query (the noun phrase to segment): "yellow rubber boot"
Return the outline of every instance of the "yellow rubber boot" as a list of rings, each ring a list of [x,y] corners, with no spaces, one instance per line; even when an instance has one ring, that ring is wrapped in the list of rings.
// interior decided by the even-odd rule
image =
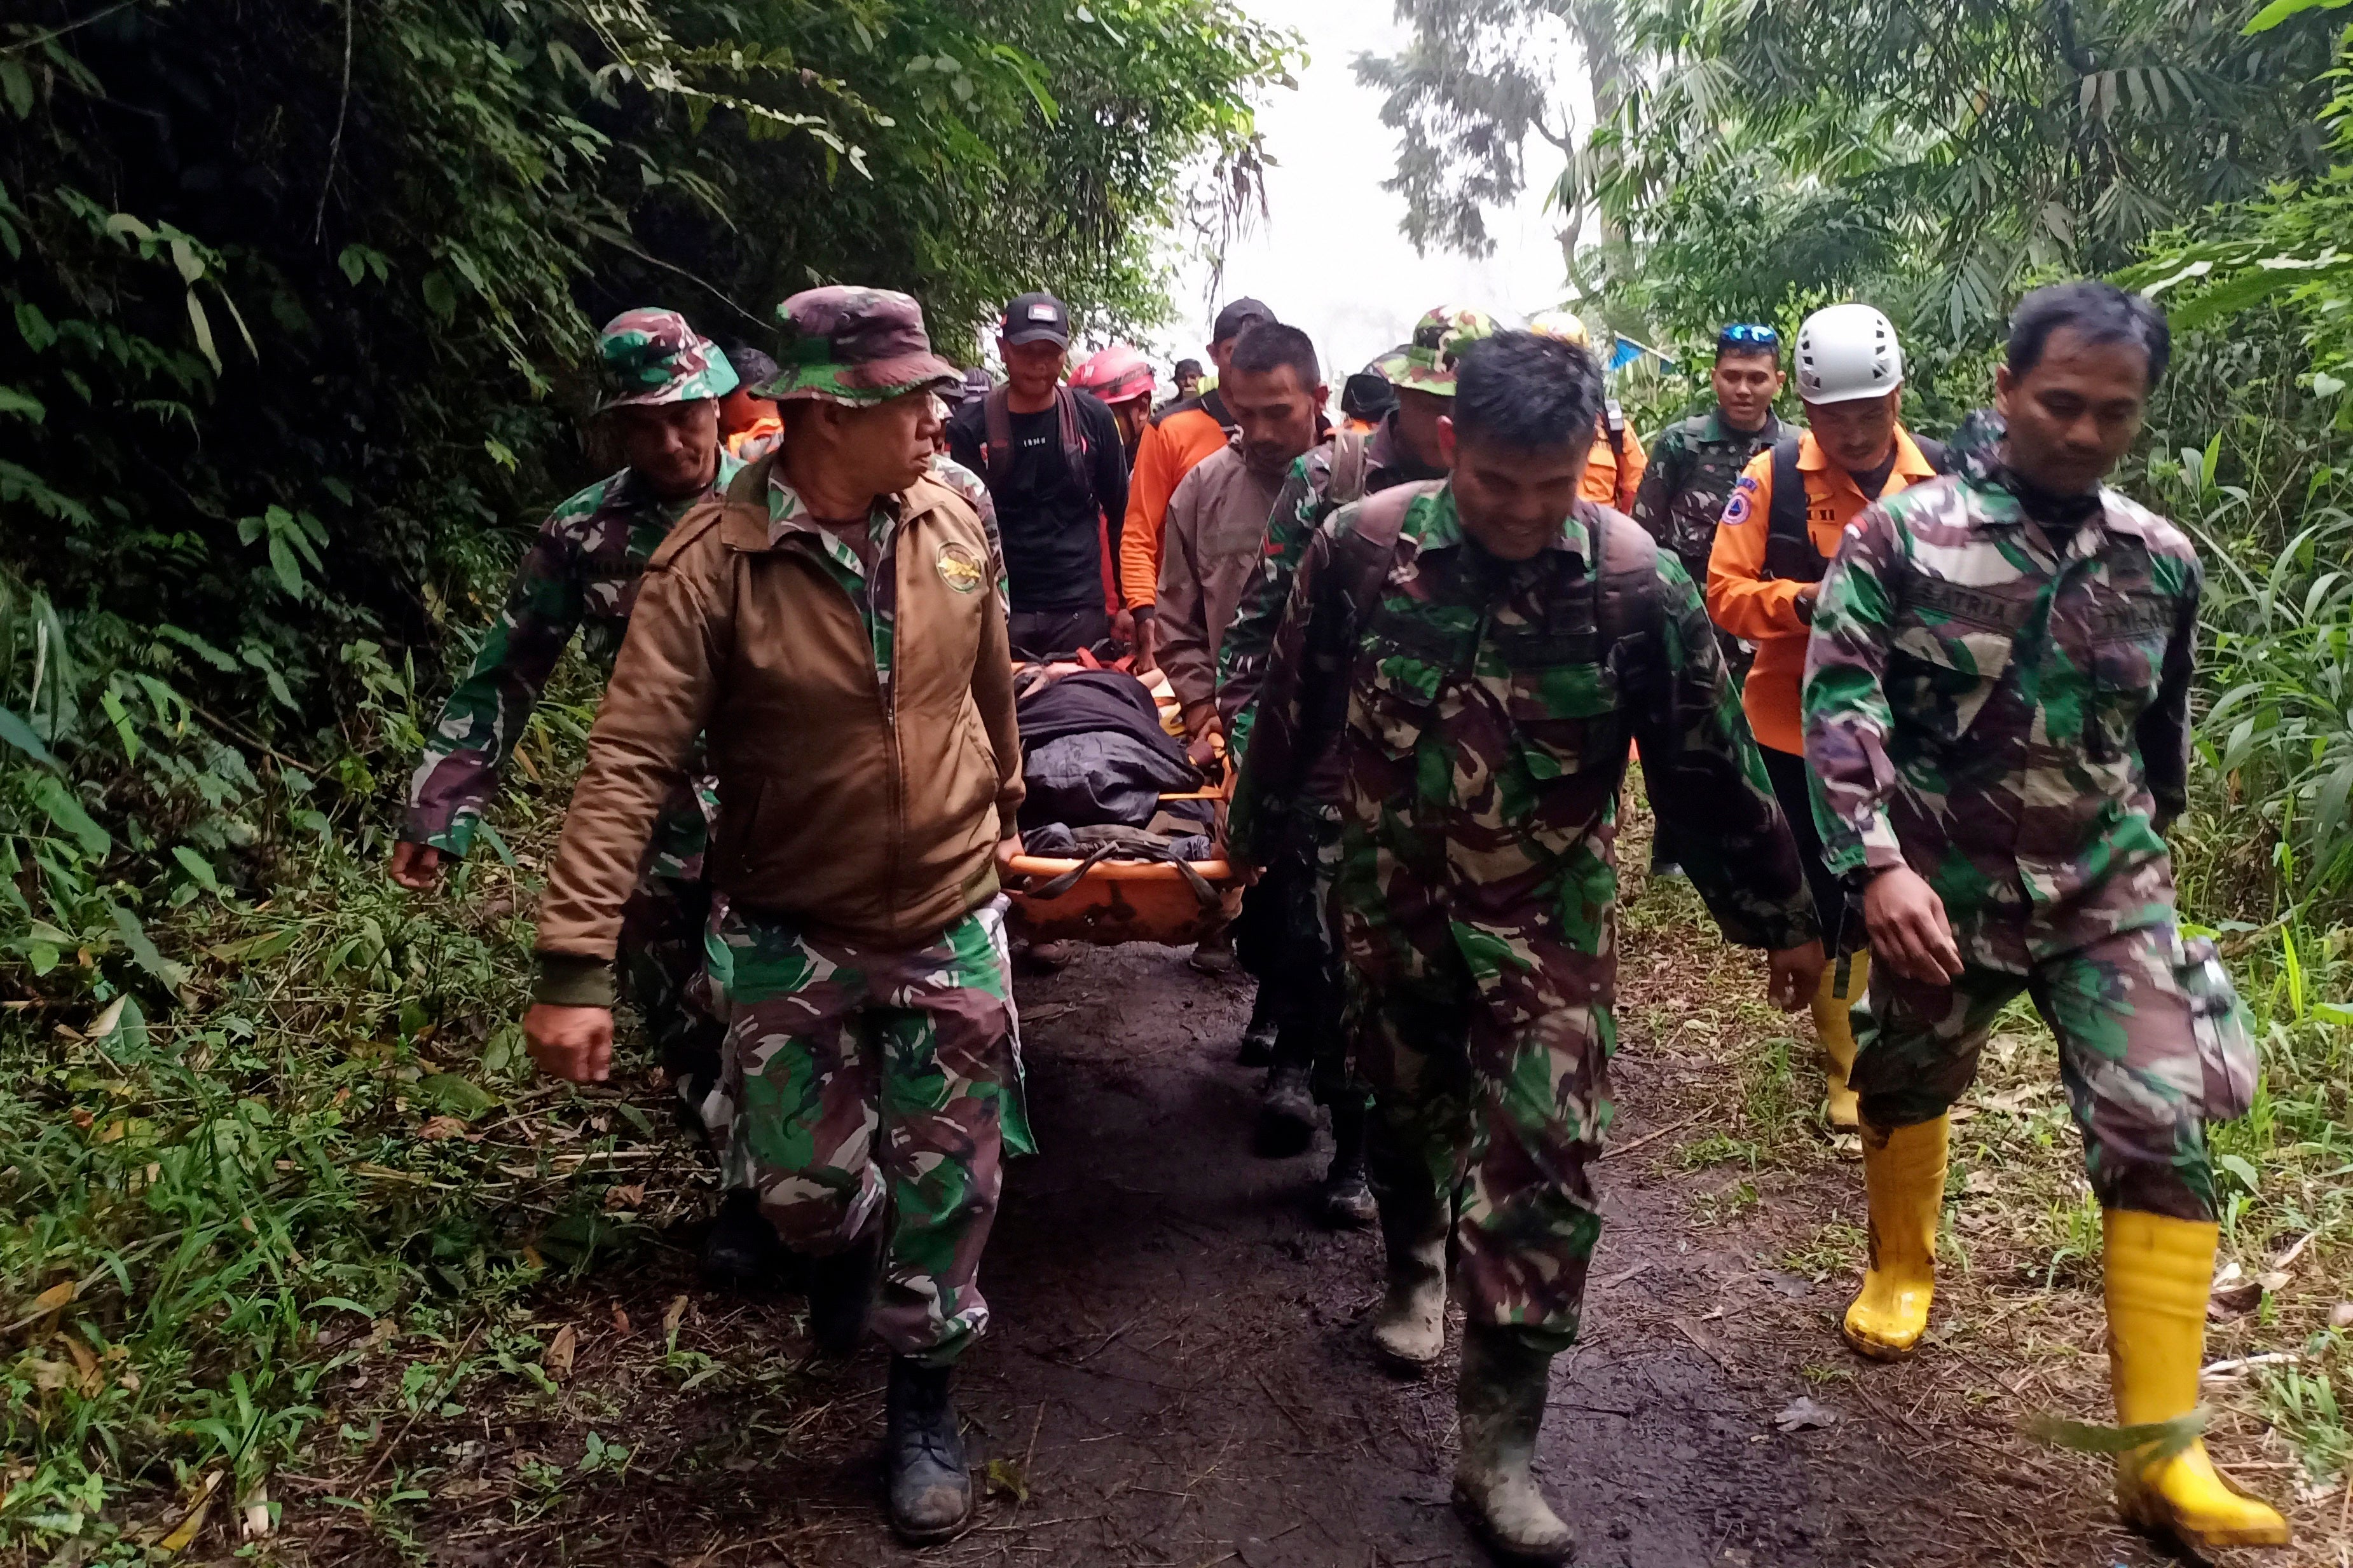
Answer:
[[[1870,959],[1868,952],[1861,952],[1845,960],[1835,959],[1826,966],[1811,1009],[1819,1040],[1827,1058],[1827,1119],[1835,1131],[1855,1131],[1859,1126],[1858,1098],[1849,1080],[1858,1047],[1852,1027],[1851,1011],[1867,992]],[[1846,984],[1838,984],[1843,970]]]
[[[1936,1238],[1944,1189],[1948,1143],[1948,1120],[1938,1119],[1886,1131],[1863,1122],[1861,1129],[1867,1193],[1870,1257],[1862,1289],[1844,1315],[1843,1332],[1853,1348],[1873,1359],[1897,1360],[1911,1354],[1925,1331],[1934,1293]]]
[[[2105,1299],[2109,1327],[2113,1387],[2119,1425],[2129,1426],[2169,1421],[2197,1407],[2206,1317],[2219,1226],[2136,1211],[2108,1210],[2104,1215]],[[2117,1481],[2118,1509],[2127,1525],[2154,1532],[2168,1532],[2199,1550],[2287,1544],[2291,1529],[2280,1513],[2242,1491],[2216,1472],[2200,1439],[2170,1458],[2153,1464],[2133,1454],[2119,1458]]]

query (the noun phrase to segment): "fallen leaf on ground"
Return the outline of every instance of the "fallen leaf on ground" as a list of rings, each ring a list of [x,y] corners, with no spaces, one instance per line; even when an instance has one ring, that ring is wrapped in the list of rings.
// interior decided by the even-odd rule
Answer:
[[[673,1298],[665,1311],[662,1321],[663,1332],[666,1339],[677,1332],[688,1309],[689,1298],[683,1293]]]
[[[205,1477],[200,1493],[180,1522],[159,1544],[157,1550],[168,1553],[176,1553],[189,1545],[201,1529],[214,1493],[223,1479],[224,1472],[216,1470]]]
[[[2209,1317],[2224,1318],[2245,1314],[2259,1307],[2265,1287],[2260,1279],[2244,1279],[2216,1286],[2211,1292],[2209,1306]]]
[[[2335,1306],[2330,1312],[2329,1321],[2333,1328],[2353,1327],[2353,1301],[2343,1301]]]
[[[420,1141],[434,1142],[461,1138],[472,1143],[483,1141],[484,1134],[470,1133],[467,1121],[456,1116],[444,1114],[432,1117],[421,1125],[417,1135]]]
[[[607,1212],[638,1208],[645,1200],[646,1187],[642,1183],[608,1188],[604,1195],[603,1205]]]
[[[560,1381],[569,1376],[573,1369],[576,1342],[576,1330],[572,1324],[566,1324],[559,1331],[543,1353],[543,1366],[552,1378]]]
[[[1800,1395],[1773,1417],[1777,1427],[1784,1433],[1831,1426],[1842,1417],[1838,1410],[1813,1401],[1810,1396]]]
[[[632,1332],[631,1321],[627,1312],[617,1302],[612,1306],[612,1317],[617,1333],[625,1338]]]
[[[77,1282],[69,1279],[46,1289],[33,1300],[32,1308],[36,1314],[60,1310],[74,1300],[78,1290]]]
[[[985,1468],[986,1483],[989,1491],[1010,1497],[1018,1502],[1027,1502],[1029,1492],[1022,1467],[1018,1463],[1000,1458],[988,1461]]]

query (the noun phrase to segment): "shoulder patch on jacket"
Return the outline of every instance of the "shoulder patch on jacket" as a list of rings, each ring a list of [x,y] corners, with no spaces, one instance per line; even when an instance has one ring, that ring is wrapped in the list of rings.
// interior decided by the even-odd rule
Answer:
[[[1737,527],[1746,522],[1753,513],[1760,487],[1753,476],[1744,473],[1736,483],[1734,491],[1721,520],[1723,526]]]

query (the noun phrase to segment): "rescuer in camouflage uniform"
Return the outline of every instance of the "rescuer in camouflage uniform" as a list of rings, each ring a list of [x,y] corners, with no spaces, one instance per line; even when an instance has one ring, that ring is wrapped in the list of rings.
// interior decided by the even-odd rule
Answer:
[[[1720,331],[1712,375],[1716,406],[1670,426],[1654,440],[1629,514],[1663,548],[1674,553],[1694,583],[1704,588],[1716,526],[1741,473],[1751,458],[1780,439],[1785,428],[1771,406],[1786,380],[1778,363],[1778,336],[1771,327],[1734,323]],[[1718,629],[1718,643],[1736,681],[1746,675],[1749,655],[1740,640]],[[1670,877],[1681,874],[1671,846],[1654,835],[1651,876]]]
[[[1668,426],[1653,442],[1630,514],[1663,548],[1675,554],[1695,584],[1704,584],[1718,522],[1743,469],[1757,454],[1770,447],[1786,431],[1771,405],[1787,380],[1778,364],[1778,335],[1769,327],[1735,323],[1720,332],[1712,377],[1717,405]],[[1735,658],[1736,640],[1723,637],[1727,658]]]
[[[464,857],[556,663],[577,632],[589,664],[609,678],[648,561],[685,511],[722,489],[740,466],[719,447],[716,401],[737,386],[739,378],[722,351],[675,312],[641,308],[619,314],[599,334],[599,361],[607,389],[599,412],[616,425],[632,466],[580,491],[551,512],[518,567],[501,613],[428,732],[425,754],[411,781],[407,815],[392,868],[396,880],[420,890],[437,884],[442,859]],[[624,929],[621,963],[628,989],[686,1104],[719,1147],[725,1145],[724,1100],[715,1100],[721,1028],[699,997],[709,896],[702,868],[712,798],[698,768],[696,786],[681,789],[659,821]]]
[[[1859,1351],[1884,1359],[1914,1351],[1928,1318],[1951,1106],[1973,1080],[1980,1047],[2005,1005],[2026,992],[2058,1038],[2062,1073],[2104,1219],[2112,1379],[2121,1424],[2131,1428],[2174,1421],[2194,1411],[2218,1227],[2205,1122],[2244,1113],[2255,1068],[2242,1011],[2210,944],[2180,937],[2165,828],[2185,808],[2200,561],[2179,529],[2099,482],[2133,442],[2169,350],[2165,319],[2145,300],[2089,281],[2041,289],[2020,304],[1997,384],[1998,422],[1980,417],[1963,439],[1962,472],[1883,499],[1852,523],[1815,607],[1805,691],[1806,742],[1831,865],[1861,883],[1876,964],[1856,1033],[1872,1263],[1843,1327]],[[2118,1504],[2128,1522],[2173,1533],[2200,1549],[2286,1542],[2281,1516],[2224,1481],[2195,1443],[2130,1450],[2119,1458]]]
[[[1436,427],[1453,394],[1455,362],[1463,347],[1493,332],[1492,319],[1478,310],[1445,305],[1424,314],[1407,350],[1380,363],[1397,402],[1370,433],[1343,432],[1294,462],[1273,504],[1260,562],[1243,589],[1240,609],[1219,650],[1218,705],[1232,763],[1239,767],[1271,647],[1308,540],[1338,507],[1400,483],[1443,479]],[[1314,1100],[1330,1107],[1335,1151],[1320,1201],[1330,1223],[1360,1225],[1374,1215],[1365,1170],[1365,1121],[1370,1095],[1349,1065],[1338,948],[1329,906],[1341,844],[1337,758],[1326,757],[1314,767],[1268,854],[1267,882],[1280,912],[1286,968],[1297,984],[1261,991],[1283,999],[1272,1056],[1277,1072],[1305,1070]]]
[[[1427,1368],[1442,1352],[1447,1246],[1451,1231],[1468,1324],[1458,1394],[1462,1443],[1456,1493],[1495,1546],[1522,1557],[1560,1562],[1574,1545],[1528,1472],[1553,1354],[1574,1341],[1599,1220],[1588,1170],[1609,1120],[1606,1060],[1614,1042],[1614,816],[1630,740],[1639,740],[1651,799],[1688,836],[1694,880],[1731,940],[1772,950],[1772,994],[1787,1008],[1811,994],[1823,962],[1799,862],[1724,672],[1696,589],[1624,516],[1577,498],[1600,398],[1599,370],[1583,349],[1515,331],[1472,345],[1463,355],[1441,449],[1449,481],[1396,487],[1336,512],[1310,542],[1279,630],[1229,822],[1233,853],[1257,865],[1335,730],[1345,778],[1336,892],[1358,1065],[1377,1093],[1371,1162],[1391,1271],[1373,1335],[1387,1357]]]

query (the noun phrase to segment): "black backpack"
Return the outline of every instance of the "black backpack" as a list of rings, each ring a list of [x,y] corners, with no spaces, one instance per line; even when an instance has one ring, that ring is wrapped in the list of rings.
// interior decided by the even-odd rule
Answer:
[[[1830,563],[1812,542],[1810,527],[1810,500],[1799,462],[1802,434],[1789,434],[1778,440],[1772,449],[1772,489],[1762,579],[1820,583]],[[1933,438],[1915,437],[1915,444],[1937,475],[1952,471],[1946,444]]]

